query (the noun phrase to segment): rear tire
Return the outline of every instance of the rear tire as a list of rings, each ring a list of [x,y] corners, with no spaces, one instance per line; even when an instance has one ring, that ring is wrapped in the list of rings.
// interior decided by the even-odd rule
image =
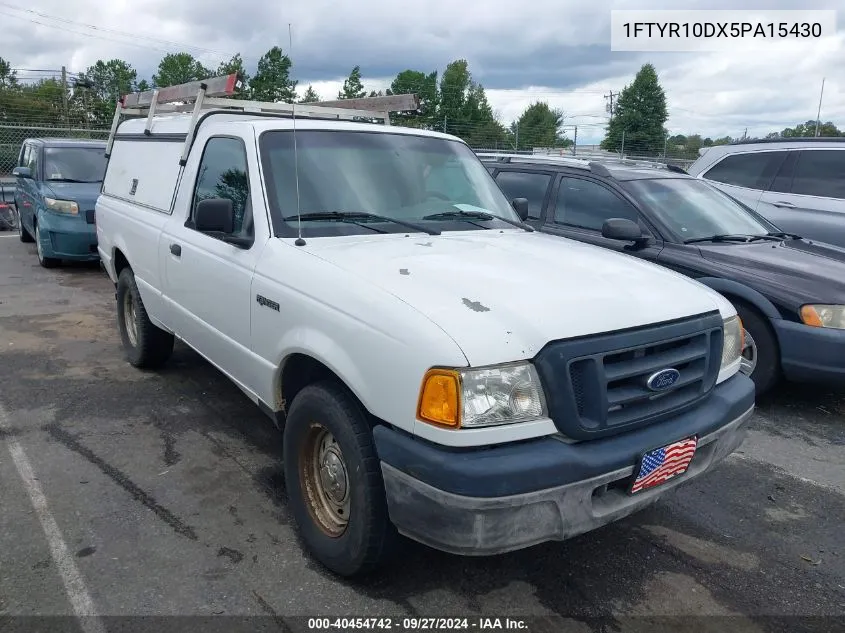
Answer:
[[[290,508],[302,538],[310,551],[321,564],[339,575],[349,577],[365,574],[379,568],[394,551],[400,538],[389,519],[384,484],[370,426],[360,406],[348,392],[335,382],[329,381],[307,386],[295,396],[286,419],[283,450],[285,479]]]
[[[740,370],[751,378],[755,384],[755,394],[758,398],[768,392],[779,381],[781,372],[780,353],[776,338],[765,317],[755,309],[743,303],[736,302],[735,307],[746,331],[746,343],[743,353],[742,365]]]
[[[134,279],[134,275],[130,267],[125,267],[120,273],[117,286],[117,308],[118,326],[123,346],[128,362],[137,368],[156,368],[161,366],[168,360],[172,353],[175,337],[171,334],[155,326],[149,319]]]
[[[17,226],[19,234],[19,238],[21,242],[27,243],[31,243],[34,241],[32,236],[28,232],[22,223],[21,217],[19,211],[17,214]]]

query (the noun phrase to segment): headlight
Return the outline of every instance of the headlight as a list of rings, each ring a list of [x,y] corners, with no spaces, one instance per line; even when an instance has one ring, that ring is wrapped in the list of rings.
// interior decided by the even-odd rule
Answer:
[[[744,330],[740,318],[736,315],[723,320],[723,330],[724,334],[721,364],[720,370],[724,370],[740,358],[744,344]]]
[[[803,305],[800,311],[800,316],[803,323],[810,326],[840,329],[845,329],[845,306],[841,305]]]
[[[434,424],[454,428],[476,428],[531,421],[547,416],[546,402],[537,372],[531,363],[518,363],[474,369],[433,369],[426,372],[420,392],[417,415],[420,420]]]
[[[77,215],[79,210],[77,203],[73,201],[61,200],[49,198],[45,198],[46,207],[50,210],[56,212]]]

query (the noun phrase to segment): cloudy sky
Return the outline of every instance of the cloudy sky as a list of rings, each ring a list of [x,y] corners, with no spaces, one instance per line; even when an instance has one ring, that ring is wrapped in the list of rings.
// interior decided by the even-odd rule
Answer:
[[[293,74],[303,88],[310,83],[324,99],[332,99],[353,65],[360,64],[367,89],[383,89],[401,69],[440,70],[454,58],[467,58],[474,78],[482,84],[502,121],[511,122],[531,101],[544,100],[564,110],[568,128],[578,124],[578,144],[600,141],[606,119],[604,94],[624,88],[644,61],[654,63],[667,96],[670,117],[666,125],[672,133],[701,133],[706,136],[762,134],[816,118],[822,78],[825,82],[821,116],[845,129],[845,0],[744,0],[745,9],[840,9],[837,35],[823,43],[811,42],[774,46],[765,52],[743,53],[729,52],[655,53],[610,51],[610,9],[726,9],[737,5],[727,0],[649,1],[533,0],[520,10],[512,0],[430,0],[408,4],[391,0],[286,0],[280,3],[263,0],[110,0],[0,0],[0,55],[28,79],[65,65],[69,71],[83,71],[97,59],[121,58],[130,62],[143,78],[151,76],[164,52],[190,51],[209,67],[240,51],[252,73],[260,55],[276,43],[288,50],[288,22],[293,26]]]

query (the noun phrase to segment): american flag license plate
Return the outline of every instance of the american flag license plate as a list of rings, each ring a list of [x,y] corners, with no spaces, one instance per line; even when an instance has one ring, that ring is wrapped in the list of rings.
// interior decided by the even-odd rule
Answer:
[[[659,485],[685,472],[693,458],[697,447],[697,437],[690,437],[648,452],[643,455],[638,466],[637,475],[630,488],[630,493],[634,494]]]

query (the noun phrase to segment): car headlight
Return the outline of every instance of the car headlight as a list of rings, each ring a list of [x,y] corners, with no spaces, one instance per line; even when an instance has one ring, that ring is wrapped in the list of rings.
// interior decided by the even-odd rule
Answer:
[[[819,327],[841,329],[845,329],[845,306],[841,305],[805,305],[801,307],[800,316],[803,323],[810,326]]]
[[[51,198],[46,198],[44,199],[46,207],[50,210],[61,213],[77,215],[79,211],[78,202],[72,201],[55,199]]]
[[[437,425],[454,428],[478,428],[531,421],[547,417],[547,406],[538,375],[533,365],[526,362],[522,362],[481,368],[465,369],[431,369],[425,375],[420,392],[417,415],[420,420]]]
[[[721,364],[720,371],[725,369],[734,363],[738,361],[741,356],[744,345],[744,330],[738,314],[728,318],[723,320],[723,330],[724,334],[723,343]]]

